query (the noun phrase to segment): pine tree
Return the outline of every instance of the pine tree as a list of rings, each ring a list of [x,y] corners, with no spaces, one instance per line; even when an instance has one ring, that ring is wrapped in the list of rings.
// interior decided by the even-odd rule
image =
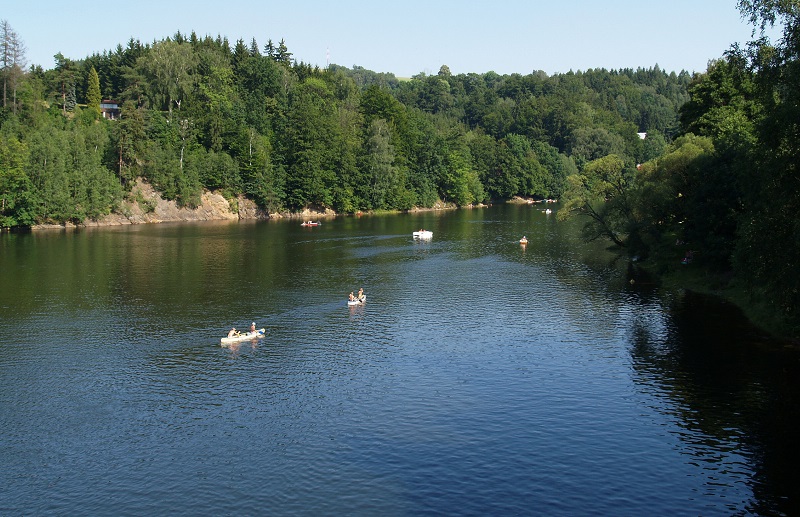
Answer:
[[[86,96],[88,109],[95,111],[99,117],[100,111],[100,105],[102,101],[100,86],[99,76],[94,66],[92,66],[89,73],[87,91]]]
[[[252,38],[250,45],[249,53],[251,57],[256,57],[260,56],[260,53],[258,49],[258,45],[256,39]]]
[[[273,43],[271,39],[268,39],[268,41],[264,49],[265,55],[270,58],[274,58],[275,56],[275,48]]]
[[[66,92],[64,108],[66,112],[73,112],[77,103],[77,99],[74,85],[71,85]]]
[[[287,50],[288,48],[285,43],[284,39],[281,39],[277,50],[274,56],[274,60],[287,66],[291,66],[291,59],[293,54]]]

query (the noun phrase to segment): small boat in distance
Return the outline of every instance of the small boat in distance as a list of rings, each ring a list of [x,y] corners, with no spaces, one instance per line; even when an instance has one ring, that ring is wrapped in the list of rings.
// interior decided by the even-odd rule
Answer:
[[[526,245],[528,242],[528,241],[527,237],[524,236],[520,239],[519,243],[522,245]]]
[[[433,235],[432,231],[430,231],[421,229],[418,231],[416,231],[412,233],[413,238],[426,239],[431,239]]]
[[[354,295],[352,291],[349,295],[348,305],[350,306],[359,305],[363,305],[366,301],[366,296],[364,293],[363,288],[360,288],[357,295]]]
[[[262,328],[255,331],[251,332],[240,333],[229,337],[225,337],[221,338],[221,344],[222,346],[236,342],[263,338],[265,335],[265,330],[266,329]]]
[[[364,295],[361,299],[357,299],[351,300],[348,301],[348,306],[351,306],[362,305],[366,303],[366,295]]]
[[[321,224],[321,222],[317,222],[311,221],[305,222],[305,221],[300,225],[304,227],[309,226],[320,226]]]

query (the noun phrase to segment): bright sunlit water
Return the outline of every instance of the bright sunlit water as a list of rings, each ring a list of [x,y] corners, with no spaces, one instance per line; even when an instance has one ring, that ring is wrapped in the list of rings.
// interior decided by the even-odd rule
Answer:
[[[483,209],[325,220],[320,228],[300,228],[299,221],[175,224],[0,235],[0,515],[679,515],[790,514],[798,512],[798,354],[748,327],[734,308],[687,292],[667,292],[599,244],[583,244],[576,222],[561,223],[535,206],[502,206]],[[222,348],[219,340],[233,326],[244,329],[252,321],[268,330],[266,339]],[[363,286],[368,296],[365,307],[347,307],[347,294]],[[421,227],[434,231],[431,241],[415,241],[410,234]]]

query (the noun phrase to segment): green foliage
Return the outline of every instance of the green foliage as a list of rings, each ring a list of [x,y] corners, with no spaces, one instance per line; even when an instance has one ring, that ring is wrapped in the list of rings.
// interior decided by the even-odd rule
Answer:
[[[749,194],[743,208],[733,261],[737,278],[748,288],[754,302],[766,305],[782,324],[786,333],[796,336],[800,334],[800,277],[797,273],[800,263],[800,228],[797,215],[800,208],[800,187],[797,182],[800,159],[800,132],[797,127],[800,116],[800,20],[797,1],[740,0],[739,8],[759,28],[776,25],[782,29],[782,40],[775,48],[763,40],[754,43],[748,56],[756,86],[752,123],[753,133],[747,133],[742,146],[730,146],[742,155],[741,148],[752,142],[748,164],[750,171],[745,177],[740,167],[735,169],[742,175],[740,181]]]
[[[100,89],[100,83],[99,76],[95,68],[91,67],[88,79],[88,86],[86,96],[87,106],[90,111],[93,112],[96,117],[99,117],[100,113],[100,104],[102,100],[102,97]]]
[[[181,44],[168,40],[153,45],[149,52],[141,56],[138,60],[136,66],[149,85],[148,93],[155,106],[162,110],[165,106],[171,115],[174,105],[179,107],[183,98],[192,87],[194,69],[198,61],[198,57],[188,43]]]
[[[299,208],[310,205],[329,208],[333,203],[333,189],[336,177],[333,167],[336,144],[338,136],[333,97],[326,83],[317,79],[309,79],[293,90],[287,115],[288,123],[286,138],[287,152],[286,160],[289,172],[287,184],[287,204],[292,208]]]
[[[706,243],[716,235],[722,221],[717,221],[715,205],[718,199],[706,199],[710,192],[706,191],[707,185],[717,189],[720,184],[703,182],[703,176],[713,170],[716,153],[711,139],[688,134],[677,139],[661,157],[645,163],[637,171],[635,185],[632,220],[635,236],[631,252],[646,257],[652,248],[657,247],[665,240],[688,242],[695,249],[703,249],[705,254],[723,249],[710,247]]]
[[[403,185],[397,168],[394,164],[395,156],[394,146],[390,144],[390,133],[388,125],[384,119],[374,119],[368,129],[366,146],[365,165],[369,183],[366,194],[370,208],[383,210],[395,206],[394,201]]]
[[[585,237],[590,240],[605,237],[619,246],[625,246],[625,240],[629,233],[632,213],[629,186],[629,176],[626,172],[623,159],[616,155],[608,155],[588,163],[582,173],[570,175],[567,179],[567,188],[564,194],[564,206],[557,214],[561,220],[577,214],[590,219],[584,228]]]
[[[29,159],[27,147],[13,135],[5,134],[0,139],[0,228],[33,224],[33,213],[31,205],[32,186],[29,178],[23,168]]]
[[[27,200],[31,217],[21,217],[23,204],[15,203],[13,221],[77,220],[112,209],[116,199],[141,176],[149,181],[167,198],[191,206],[199,201],[202,189],[222,190],[229,198],[244,194],[269,210],[300,209],[312,205],[348,212],[369,209],[391,210],[433,205],[442,200],[464,205],[514,196],[557,197],[563,192],[568,175],[578,173],[586,163],[612,152],[631,162],[648,153],[633,135],[638,129],[662,134],[665,143],[673,135],[678,106],[684,101],[688,78],[656,69],[608,71],[598,70],[552,76],[539,72],[528,75],[454,74],[444,65],[435,76],[423,74],[402,82],[390,74],[378,74],[356,66],[351,69],[333,65],[323,70],[295,61],[285,42],[268,42],[260,52],[258,42],[228,44],[227,39],[178,34],[147,45],[133,39],[113,50],[74,61],[57,54],[54,70],[32,70],[21,81],[17,140],[32,153],[21,170],[32,186]],[[89,127],[97,118],[93,108],[103,97],[123,102],[119,121],[99,121],[96,132]],[[102,182],[112,177],[115,188],[89,193],[102,168]],[[76,145],[95,149],[92,162]],[[8,172],[6,184],[20,185]],[[89,109],[80,110],[75,103],[85,101]],[[101,209],[94,207],[104,199],[110,205]],[[71,145],[67,139],[81,133]]]

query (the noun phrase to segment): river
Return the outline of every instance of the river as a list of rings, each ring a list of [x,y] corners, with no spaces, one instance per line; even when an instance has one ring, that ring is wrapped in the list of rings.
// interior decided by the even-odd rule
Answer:
[[[733,306],[689,292],[666,290],[597,243],[582,243],[577,221],[559,222],[536,206],[499,206],[480,209],[332,219],[310,229],[293,220],[149,225],[0,235],[0,514],[5,515],[671,515],[800,515],[799,354],[751,328]],[[219,340],[233,326],[244,329],[252,322],[267,329],[266,339],[222,347]],[[369,298],[365,306],[347,307],[346,296],[362,286]],[[434,231],[430,241],[414,240],[411,232],[423,228]]]

